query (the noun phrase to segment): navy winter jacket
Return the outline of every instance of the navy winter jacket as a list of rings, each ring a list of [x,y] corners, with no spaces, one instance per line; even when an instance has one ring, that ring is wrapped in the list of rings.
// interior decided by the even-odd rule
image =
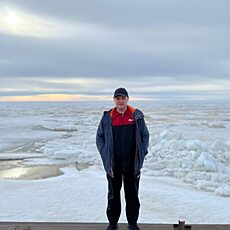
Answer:
[[[114,145],[113,138],[112,123],[112,119],[110,114],[112,109],[108,111],[105,111],[103,115],[97,130],[96,138],[96,142],[97,148],[101,156],[105,171],[112,177],[114,176],[113,172],[114,168]],[[146,125],[144,120],[144,116],[142,112],[138,109],[134,109],[130,106],[134,111],[134,113],[133,113],[135,121],[136,129],[136,142],[135,165],[135,174],[139,176],[143,163],[144,159],[148,152],[149,137],[149,133]]]

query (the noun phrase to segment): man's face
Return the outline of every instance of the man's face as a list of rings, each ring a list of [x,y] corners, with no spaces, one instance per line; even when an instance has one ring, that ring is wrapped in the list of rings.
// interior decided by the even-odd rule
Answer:
[[[115,97],[114,100],[115,105],[117,109],[122,110],[126,110],[129,98],[125,96],[117,96],[119,97]]]

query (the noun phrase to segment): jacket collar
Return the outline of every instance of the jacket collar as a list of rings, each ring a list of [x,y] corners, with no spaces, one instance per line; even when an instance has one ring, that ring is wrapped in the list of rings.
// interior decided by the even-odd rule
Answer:
[[[127,109],[124,114],[135,114],[133,113],[137,110],[135,108],[129,105],[127,105]],[[118,113],[116,107],[114,107],[110,112],[110,117],[116,116],[120,116],[120,113]]]

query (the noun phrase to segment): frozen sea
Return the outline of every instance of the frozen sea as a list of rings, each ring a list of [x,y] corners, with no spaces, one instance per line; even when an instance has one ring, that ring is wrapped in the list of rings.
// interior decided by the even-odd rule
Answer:
[[[88,222],[107,222],[105,213],[107,193],[107,184],[99,153],[96,148],[95,141],[96,130],[103,112],[114,106],[111,102],[100,102],[0,102],[0,208],[1,206],[0,221],[53,221]],[[133,101],[129,104],[142,110],[150,132],[150,138],[149,153],[146,158],[142,172],[140,187],[140,196],[141,206],[139,222],[148,223],[176,223],[179,219],[191,223],[230,223],[230,102],[176,102],[172,103],[148,101]],[[45,176],[38,179],[27,177],[28,171],[32,168],[41,174],[47,169],[51,171],[51,165],[61,169],[59,174],[54,170],[53,176]],[[119,222],[126,222],[124,208]],[[9,166],[9,162],[14,162],[14,166]],[[124,197],[122,201],[124,206]]]

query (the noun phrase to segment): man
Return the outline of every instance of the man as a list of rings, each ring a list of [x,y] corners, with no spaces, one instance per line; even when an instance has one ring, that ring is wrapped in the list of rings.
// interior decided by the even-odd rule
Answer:
[[[126,215],[128,223],[128,228],[131,230],[140,230],[137,223],[140,205],[138,195],[140,172],[145,157],[148,152],[149,133],[145,123],[143,112],[128,105],[129,98],[127,90],[124,88],[117,88],[114,93],[114,98],[115,107],[109,111],[105,111],[98,127],[96,138],[96,142],[98,150],[100,153],[107,176],[108,184],[108,204],[106,213],[109,221],[109,225],[107,230],[113,230],[118,229],[118,224],[117,226],[121,211],[121,207],[120,192],[123,180],[125,193],[126,207]]]

